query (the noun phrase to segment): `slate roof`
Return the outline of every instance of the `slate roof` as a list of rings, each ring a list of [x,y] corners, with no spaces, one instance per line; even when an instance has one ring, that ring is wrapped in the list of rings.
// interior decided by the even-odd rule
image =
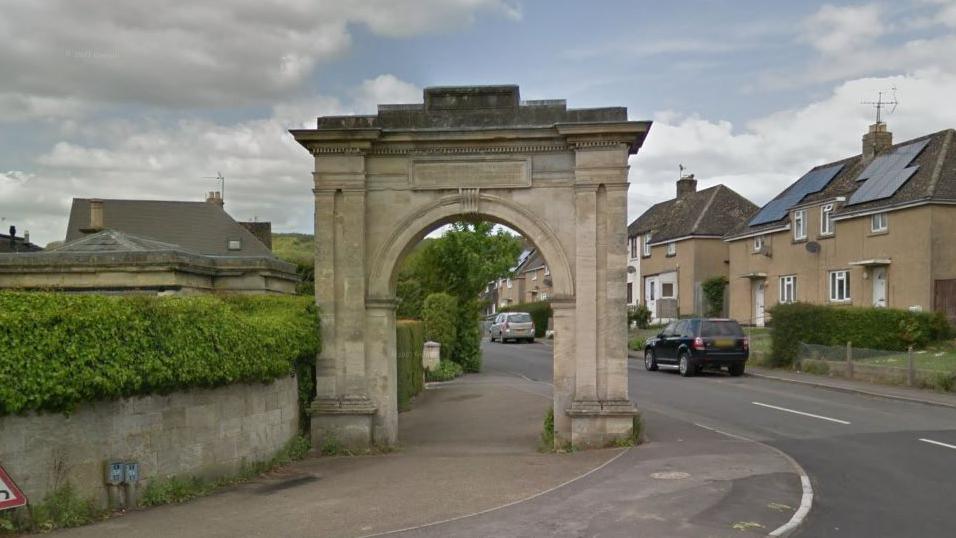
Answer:
[[[124,233],[116,230],[108,229],[94,234],[88,235],[62,245],[49,251],[59,253],[95,253],[118,252],[156,252],[171,251],[189,253],[189,251],[178,245],[156,241]]]
[[[217,204],[205,202],[162,201],[140,200],[115,200],[105,199],[103,203],[103,219],[104,229],[117,230],[129,235],[182,247],[185,251],[212,256],[255,256],[274,257],[271,251],[249,231],[233,219]],[[74,197],[65,240],[71,242],[86,236],[80,230],[89,224],[89,199]],[[228,241],[239,239],[241,244],[240,250],[228,250]]]
[[[14,237],[14,241],[11,245],[11,236],[6,234],[0,234],[0,253],[27,252],[33,252],[42,251],[43,249],[39,246],[29,242],[24,242],[23,237]]]
[[[835,217],[918,203],[929,203],[935,201],[956,202],[956,134],[952,128],[897,143],[880,154],[892,151],[899,147],[925,140],[930,142],[911,164],[919,166],[918,170],[890,197],[852,205],[838,203],[834,211]],[[823,190],[805,197],[790,208],[811,205],[843,196],[847,199],[864,183],[855,180],[866,167],[862,154],[814,167],[810,171],[841,164],[843,168]],[[751,227],[747,222],[742,222],[725,237],[732,239],[762,231],[776,229],[789,223],[789,212],[785,218]],[[786,189],[773,199],[781,198]]]
[[[652,232],[652,244],[689,236],[722,236],[750,218],[758,210],[757,206],[733,190],[722,184],[659,203],[651,207],[629,225],[628,230],[629,236],[641,235],[647,232]]]

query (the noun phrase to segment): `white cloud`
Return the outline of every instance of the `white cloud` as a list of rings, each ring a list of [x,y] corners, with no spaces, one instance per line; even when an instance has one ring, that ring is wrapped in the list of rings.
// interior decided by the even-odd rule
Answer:
[[[882,12],[881,6],[877,4],[842,6],[824,5],[804,22],[802,39],[824,54],[840,54],[858,49],[870,43],[884,33],[884,27],[881,16]]]
[[[71,197],[133,198],[181,200],[201,200],[204,192],[218,189],[217,182],[201,178],[221,172],[226,178],[226,208],[236,219],[272,220],[274,230],[310,230],[312,226],[311,157],[288,133],[288,129],[315,125],[315,117],[322,115],[368,113],[370,100],[391,103],[421,100],[421,89],[387,74],[362,82],[352,93],[355,97],[347,102],[319,95],[276,106],[269,117],[230,124],[220,124],[206,120],[183,120],[170,124],[149,121],[107,120],[90,123],[75,131],[75,139],[56,143],[37,159],[38,169],[32,173],[12,172],[0,173],[0,216],[24,230],[31,230],[34,241],[41,243],[63,239]]]
[[[723,183],[761,206],[813,166],[859,154],[861,150],[861,136],[874,119],[872,109],[860,105],[860,96],[875,95],[876,91],[894,86],[900,89],[901,106],[887,118],[896,142],[956,126],[956,108],[940,106],[956,94],[956,75],[933,69],[903,76],[858,79],[838,85],[827,98],[796,109],[782,111],[752,121],[739,129],[728,123],[666,112],[657,114],[644,148],[631,162],[630,217],[635,218],[652,204],[673,197],[680,162],[698,177],[700,189]]]
[[[129,2],[118,3],[75,0],[52,0],[41,2],[5,2],[0,27],[4,45],[0,50],[0,64],[5,68],[0,83],[0,118],[21,108],[11,101],[18,95],[34,100],[78,100],[88,105],[134,103],[175,107],[184,106],[230,107],[255,104],[296,94],[318,65],[346,53],[351,45],[351,25],[364,25],[376,34],[389,37],[405,37],[424,33],[453,31],[473,21],[477,13],[488,12],[511,19],[520,18],[520,11],[502,0],[429,0],[417,1],[377,0],[242,0],[223,2],[216,0]]]

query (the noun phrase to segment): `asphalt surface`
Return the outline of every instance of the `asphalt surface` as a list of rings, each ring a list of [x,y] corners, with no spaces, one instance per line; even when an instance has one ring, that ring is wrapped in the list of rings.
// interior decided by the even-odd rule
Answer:
[[[793,457],[809,474],[815,495],[811,513],[793,536],[812,537],[950,537],[956,535],[956,417],[954,409],[859,395],[750,377],[732,378],[718,372],[688,379],[669,371],[647,372],[640,361],[630,360],[630,396],[639,409],[668,417],[675,423],[694,424],[766,443]],[[486,354],[485,371],[517,375],[544,383],[550,382],[552,369],[551,347],[541,344],[485,344],[497,348]],[[655,426],[650,425],[648,434],[654,440]]]

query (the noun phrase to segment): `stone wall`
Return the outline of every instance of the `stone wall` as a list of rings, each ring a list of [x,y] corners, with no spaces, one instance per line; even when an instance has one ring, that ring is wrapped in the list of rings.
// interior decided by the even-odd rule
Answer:
[[[108,492],[104,482],[104,463],[109,460],[138,461],[141,467],[142,487],[153,477],[175,475],[193,475],[211,478],[237,473],[243,464],[269,459],[297,434],[299,415],[296,378],[287,376],[268,384],[240,384],[212,389],[201,389],[83,405],[70,415],[43,413],[0,417],[0,462],[32,502],[37,504],[52,490],[68,480],[83,497],[92,497],[105,507],[108,501]]]

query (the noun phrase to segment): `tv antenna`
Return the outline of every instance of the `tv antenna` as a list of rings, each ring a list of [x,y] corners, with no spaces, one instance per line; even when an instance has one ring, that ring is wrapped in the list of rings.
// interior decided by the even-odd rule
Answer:
[[[895,110],[899,103],[897,96],[897,89],[895,86],[888,90],[878,91],[878,99],[875,101],[862,101],[861,104],[872,105],[876,110],[876,123],[878,124],[882,123],[882,110],[888,106],[893,105],[889,112],[891,115]],[[884,94],[888,94],[892,92],[892,98],[884,100]]]
[[[220,173],[222,172],[217,172],[217,176],[202,176],[201,179],[209,179],[218,180],[220,183],[220,194],[224,204],[225,194],[225,177]]]
[[[679,179],[684,177],[684,170],[686,169],[684,165],[679,163]]]

